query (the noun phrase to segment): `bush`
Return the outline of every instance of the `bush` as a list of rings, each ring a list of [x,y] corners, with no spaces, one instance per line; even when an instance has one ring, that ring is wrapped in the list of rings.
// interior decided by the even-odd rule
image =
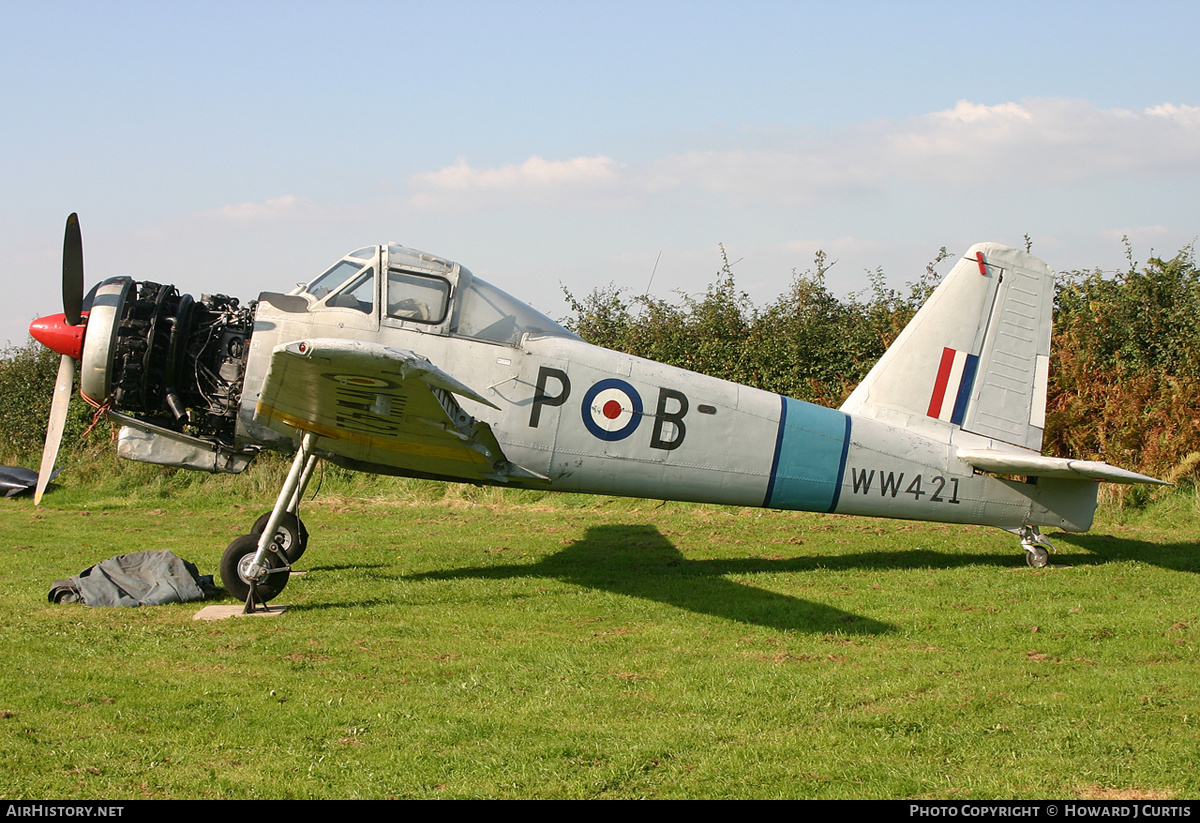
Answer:
[[[725,252],[721,247],[722,266],[702,297],[682,295],[678,306],[648,295],[627,299],[614,287],[599,289],[581,300],[566,292],[573,314],[565,324],[588,342],[796,398],[832,406],[840,405],[908,322],[938,282],[932,266],[948,256],[944,248],[927,269],[927,277],[910,286],[907,297],[885,287],[882,270],[871,273],[871,292],[841,301],[826,288],[827,257],[818,251],[812,270],[794,274],[789,290],[760,312],[737,286]]]
[[[0,460],[5,464],[28,464],[35,467],[43,447],[60,359],[59,355],[30,338],[24,345],[0,350]],[[63,450],[76,446],[91,419],[91,411],[76,393],[72,398],[63,438]]]
[[[1197,479],[1195,455],[1200,449],[1200,345],[1196,334],[1200,308],[1200,276],[1191,246],[1169,259],[1153,258],[1140,268],[1130,259],[1130,269],[1111,279],[1098,272],[1069,274],[1063,277],[1056,299],[1056,319],[1045,445],[1049,453],[1105,460],[1174,481]]]

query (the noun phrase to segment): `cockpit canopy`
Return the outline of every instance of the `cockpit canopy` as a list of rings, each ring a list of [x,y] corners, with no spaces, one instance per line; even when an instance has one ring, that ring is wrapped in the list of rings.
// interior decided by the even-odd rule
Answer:
[[[512,345],[518,344],[524,334],[577,337],[553,320],[501,290],[482,280],[460,265],[394,243],[359,249],[347,255],[309,283],[299,286],[293,293],[309,298],[311,311],[326,308],[351,309],[374,315],[379,304],[381,319],[387,325],[413,325],[424,330]],[[386,271],[388,277],[382,282],[376,276],[376,271]]]

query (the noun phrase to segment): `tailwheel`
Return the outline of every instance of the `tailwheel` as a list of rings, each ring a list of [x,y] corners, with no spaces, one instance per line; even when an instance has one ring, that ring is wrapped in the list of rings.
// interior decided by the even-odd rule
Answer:
[[[276,542],[281,548],[289,563],[295,563],[303,554],[306,548],[308,537],[308,532],[302,521],[294,512],[284,512],[276,532]],[[260,536],[265,528],[272,512],[268,511],[257,520],[251,530],[251,535]]]
[[[1046,568],[1049,564],[1050,552],[1055,550],[1053,545],[1042,536],[1037,526],[1022,526],[1016,531],[1021,538],[1021,544],[1024,551],[1027,564],[1034,568]]]
[[[248,600],[253,582],[256,596],[264,604],[279,595],[286,585],[290,574],[290,567],[285,559],[273,547],[265,553],[265,567],[258,575],[252,575],[251,570],[260,535],[250,534],[236,538],[224,552],[220,565],[221,579],[230,595],[240,600]]]
[[[1043,568],[1049,565],[1049,552],[1044,548],[1040,546],[1036,546],[1026,551],[1026,561],[1029,566],[1035,568]]]

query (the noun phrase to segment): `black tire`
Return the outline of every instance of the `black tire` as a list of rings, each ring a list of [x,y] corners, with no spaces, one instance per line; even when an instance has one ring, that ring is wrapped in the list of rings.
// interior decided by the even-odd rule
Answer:
[[[242,601],[246,600],[250,590],[250,582],[244,575],[242,568],[255,554],[260,535],[249,534],[236,538],[226,549],[220,562],[220,572],[223,583],[230,595]],[[284,569],[286,570],[269,574],[255,586],[259,597],[265,603],[275,598],[286,586],[290,573],[280,557],[272,552],[268,552],[267,557],[268,569]]]
[[[303,554],[306,548],[308,537],[308,532],[302,521],[296,514],[289,512],[284,512],[276,533],[283,536],[282,547],[285,555],[290,563],[295,563]],[[262,535],[272,512],[267,512],[257,520],[251,530],[252,535]]]

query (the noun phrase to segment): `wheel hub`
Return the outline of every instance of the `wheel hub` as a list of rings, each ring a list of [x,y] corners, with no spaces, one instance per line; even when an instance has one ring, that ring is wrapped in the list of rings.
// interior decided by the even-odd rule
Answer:
[[[255,553],[250,553],[239,560],[237,567],[238,575],[243,582],[250,583],[256,583],[261,582],[267,577],[269,570],[265,565],[260,568],[257,575],[252,575],[252,569]]]

